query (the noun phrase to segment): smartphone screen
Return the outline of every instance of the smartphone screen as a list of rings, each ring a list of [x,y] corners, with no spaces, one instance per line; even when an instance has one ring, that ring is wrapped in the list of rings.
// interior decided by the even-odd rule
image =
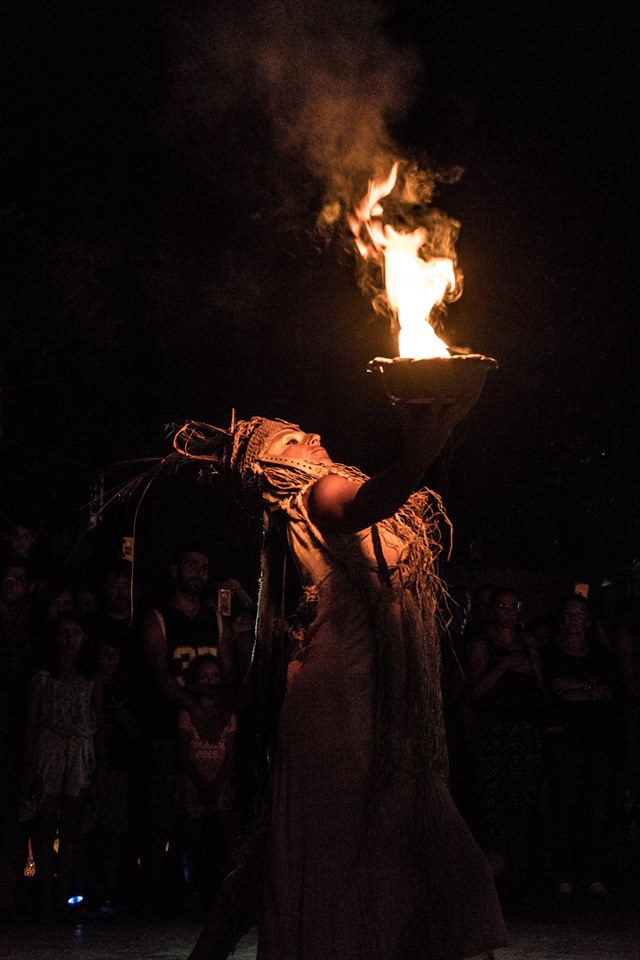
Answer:
[[[226,588],[219,588],[217,592],[217,604],[219,612],[224,616],[231,616],[231,591]]]

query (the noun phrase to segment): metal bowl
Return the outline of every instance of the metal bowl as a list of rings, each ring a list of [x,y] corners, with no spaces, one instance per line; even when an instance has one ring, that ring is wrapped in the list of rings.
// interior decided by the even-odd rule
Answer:
[[[426,359],[391,358],[377,357],[369,362],[367,371],[378,375],[391,402],[420,403],[453,403],[460,395],[470,391],[479,393],[483,388],[488,370],[498,366],[496,359],[477,354],[462,354],[443,358],[439,357]]]

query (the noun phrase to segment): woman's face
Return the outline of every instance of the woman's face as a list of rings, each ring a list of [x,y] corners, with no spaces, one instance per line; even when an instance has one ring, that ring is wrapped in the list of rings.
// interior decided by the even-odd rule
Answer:
[[[493,604],[495,620],[499,627],[510,628],[516,627],[519,622],[521,613],[521,604],[517,595],[510,592],[501,592],[496,595]]]
[[[294,459],[309,462],[324,463],[329,465],[333,463],[325,449],[321,444],[320,435],[304,433],[303,431],[286,428],[272,436],[265,450],[263,455],[272,458]]]

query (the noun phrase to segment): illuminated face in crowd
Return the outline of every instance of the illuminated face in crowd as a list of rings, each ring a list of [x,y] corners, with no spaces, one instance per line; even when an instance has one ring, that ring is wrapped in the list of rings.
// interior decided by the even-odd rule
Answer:
[[[172,567],[172,574],[175,578],[177,587],[181,592],[194,596],[201,595],[206,585],[209,569],[208,559],[206,555],[196,551],[187,551],[181,557],[178,564]]]
[[[284,428],[271,438],[263,453],[264,458],[278,458],[301,460],[305,462],[332,464],[331,458],[321,443],[321,438],[319,434],[311,434],[291,428]]]
[[[518,624],[521,614],[521,603],[518,595],[510,591],[501,591],[495,595],[493,602],[493,606],[495,621],[499,627],[512,628]]]

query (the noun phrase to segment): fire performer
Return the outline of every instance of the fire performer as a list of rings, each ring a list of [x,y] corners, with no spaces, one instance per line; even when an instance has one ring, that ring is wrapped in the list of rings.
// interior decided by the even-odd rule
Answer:
[[[490,951],[506,943],[504,926],[488,865],[453,804],[446,786],[447,765],[441,714],[437,623],[440,587],[434,566],[439,499],[429,491],[412,492],[454,428],[478,398],[471,390],[450,404],[398,405],[403,446],[395,463],[369,479],[354,468],[333,463],[317,435],[306,433],[294,424],[257,417],[240,423],[227,435],[227,461],[246,489],[260,491],[268,525],[267,548],[279,531],[293,556],[307,598],[316,604],[299,668],[291,672],[280,716],[272,782],[272,797],[263,900],[259,914],[259,960],[462,960],[473,955],[491,956]],[[231,915],[233,903],[215,907],[190,960],[219,960],[230,949],[219,923]],[[216,461],[197,425],[191,424],[177,434],[176,448],[189,456]],[[265,624],[273,575],[269,556],[263,556],[261,615]]]

